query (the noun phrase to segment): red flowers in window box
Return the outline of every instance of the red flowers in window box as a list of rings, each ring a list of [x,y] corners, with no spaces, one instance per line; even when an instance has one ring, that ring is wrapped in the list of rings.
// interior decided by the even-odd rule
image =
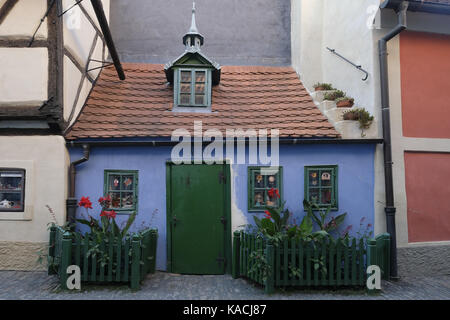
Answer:
[[[92,209],[92,203],[89,198],[90,197],[82,197],[79,203],[78,204],[79,207],[83,207],[87,209]]]

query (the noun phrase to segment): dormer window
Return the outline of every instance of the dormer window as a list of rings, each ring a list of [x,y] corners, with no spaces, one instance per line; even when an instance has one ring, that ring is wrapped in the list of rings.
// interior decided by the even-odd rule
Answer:
[[[175,71],[175,81],[176,85],[174,89],[175,97],[175,105],[181,107],[185,106],[204,107],[210,106],[211,96],[211,72],[207,69],[189,69],[181,68]]]
[[[166,64],[164,69],[166,74],[167,81],[173,85],[174,93],[173,95],[174,99],[174,111],[178,112],[182,111],[177,107],[184,107],[184,110],[191,111],[185,107],[202,108],[206,112],[210,111],[212,97],[212,86],[219,85],[221,71],[219,65],[204,55],[201,51],[201,47],[204,42],[204,37],[198,32],[195,17],[195,3],[192,10],[192,18],[190,30],[183,36],[183,43],[185,46],[185,50],[183,54],[173,61]]]

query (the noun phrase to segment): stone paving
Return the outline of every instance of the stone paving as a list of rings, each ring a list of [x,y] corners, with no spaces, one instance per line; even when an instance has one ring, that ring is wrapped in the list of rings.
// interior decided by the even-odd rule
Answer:
[[[35,300],[47,299],[56,300],[70,299],[79,300],[94,300],[98,299],[107,300],[121,299],[128,300],[198,300],[266,300],[334,300],[391,299],[408,300],[412,299],[425,300],[450,300],[450,275],[416,278],[404,278],[395,282],[382,281],[382,292],[376,295],[369,295],[363,290],[355,291],[350,290],[326,291],[290,289],[286,290],[279,289],[272,295],[265,295],[263,288],[243,279],[232,279],[230,275],[208,276],[179,275],[161,272],[150,275],[143,281],[140,291],[132,291],[125,285],[102,286],[82,284],[82,291],[64,291],[59,288],[57,276],[49,276],[44,272],[0,271],[0,300],[20,299]]]

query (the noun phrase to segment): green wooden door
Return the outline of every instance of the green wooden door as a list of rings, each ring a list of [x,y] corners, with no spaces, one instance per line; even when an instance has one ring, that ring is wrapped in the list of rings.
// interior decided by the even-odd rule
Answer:
[[[227,244],[227,231],[228,219],[226,202],[227,198],[225,165],[168,165],[168,178],[170,182],[168,188],[168,219],[170,243],[169,255],[168,259],[170,263],[169,270],[175,273],[188,274],[224,274],[226,270]]]

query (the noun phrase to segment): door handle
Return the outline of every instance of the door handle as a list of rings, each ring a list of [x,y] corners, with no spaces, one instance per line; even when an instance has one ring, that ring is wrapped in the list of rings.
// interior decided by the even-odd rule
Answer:
[[[175,225],[176,227],[177,222],[179,221],[176,217],[175,215],[172,220],[173,220],[174,227]]]

